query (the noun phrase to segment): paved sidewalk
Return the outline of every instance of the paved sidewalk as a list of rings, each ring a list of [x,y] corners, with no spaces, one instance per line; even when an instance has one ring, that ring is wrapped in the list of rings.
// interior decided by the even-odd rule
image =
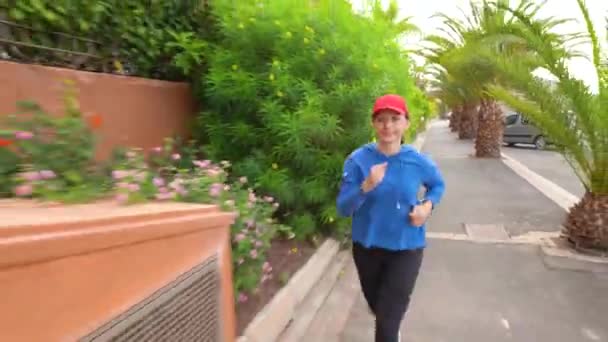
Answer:
[[[478,159],[471,157],[474,149],[472,140],[458,140],[455,133],[451,133],[445,121],[436,122],[429,130],[422,152],[430,155],[440,168],[446,181],[446,193],[438,209],[429,222],[429,232],[465,233],[463,224],[490,224],[503,225],[510,235],[518,235],[533,231],[559,231],[566,214],[563,209],[547,198],[509,168],[500,159]]]
[[[478,244],[464,241],[432,240],[426,252],[423,268],[414,293],[410,310],[402,327],[403,342],[481,342],[494,341],[541,342],[608,341],[608,273],[578,272],[548,268],[536,248],[532,246]],[[373,319],[368,313],[363,297],[358,295],[341,338],[344,342],[373,342]]]
[[[572,260],[545,256],[535,244],[480,243],[472,239],[465,241],[431,238],[409,312],[402,328],[403,342],[486,342],[490,341],[543,342],[608,342],[608,264],[597,264],[574,271],[568,267]],[[429,231],[441,236],[438,232],[450,232],[464,234],[463,223],[482,223],[505,227],[511,235],[534,231],[558,231],[565,212],[509,169],[499,160],[477,160],[466,157],[474,150],[471,142],[460,141],[448,131],[445,123],[441,122],[430,128],[423,151],[430,153],[442,169],[447,182],[446,196],[429,224]],[[358,288],[358,279],[351,260],[341,282],[350,286],[337,285],[327,301],[340,296],[343,306],[333,305],[334,315],[349,315],[346,325],[339,336],[329,336],[322,341],[373,342],[373,320],[359,291],[352,291],[353,286]],[[350,299],[355,301],[351,310],[344,294],[348,290]]]

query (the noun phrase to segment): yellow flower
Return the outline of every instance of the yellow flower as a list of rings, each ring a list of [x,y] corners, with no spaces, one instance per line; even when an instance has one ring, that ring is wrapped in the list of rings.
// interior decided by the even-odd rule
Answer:
[[[287,38],[291,38],[292,37],[292,33],[289,31],[288,30],[285,34],[285,35]]]
[[[236,71],[237,69],[238,71],[239,66],[235,64],[232,65],[232,70]]]
[[[238,27],[241,29],[244,29],[245,27],[246,26],[242,23],[239,23]]]
[[[255,22],[256,20],[256,19],[252,17],[250,18],[249,19],[250,22]]]
[[[276,59],[273,59],[273,64],[272,62],[273,66],[277,66],[281,63]]]
[[[122,64],[119,60],[114,60],[114,67],[116,71],[117,72],[122,74],[123,72],[124,74],[124,68]]]
[[[307,44],[311,41],[307,38],[304,38],[303,40],[305,45],[306,44]]]
[[[311,33],[314,33],[314,30],[310,27],[306,25],[305,28],[305,29]]]
[[[273,73],[272,72],[269,76],[269,79],[272,81],[276,80],[275,79],[275,77]]]
[[[278,166],[277,163],[273,163],[272,166],[272,168],[276,170],[277,168],[278,170]]]
[[[319,54],[324,55],[325,55],[326,51],[322,48],[318,50]]]
[[[283,97],[284,95],[281,91],[277,91],[276,94],[278,97]]]
[[[279,20],[276,20],[274,21],[275,25],[280,26],[281,24]]]
[[[330,223],[334,222],[334,218],[333,217],[329,217],[329,221]]]

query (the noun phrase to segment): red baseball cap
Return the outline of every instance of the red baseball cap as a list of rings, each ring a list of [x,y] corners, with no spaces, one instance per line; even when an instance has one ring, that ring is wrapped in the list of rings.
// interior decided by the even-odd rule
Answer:
[[[403,115],[407,118],[409,118],[409,114],[406,102],[401,96],[393,94],[388,94],[380,97],[376,99],[373,109],[373,113],[372,116],[375,116],[379,112],[383,110],[391,110],[395,112],[400,115]]]

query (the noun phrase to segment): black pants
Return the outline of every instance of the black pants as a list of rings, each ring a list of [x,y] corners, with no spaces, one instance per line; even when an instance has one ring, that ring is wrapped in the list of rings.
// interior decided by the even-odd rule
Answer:
[[[397,342],[400,324],[407,310],[423,258],[423,249],[397,251],[393,251],[377,248],[367,248],[356,242],[353,245],[353,255],[365,299],[376,318],[375,342]]]

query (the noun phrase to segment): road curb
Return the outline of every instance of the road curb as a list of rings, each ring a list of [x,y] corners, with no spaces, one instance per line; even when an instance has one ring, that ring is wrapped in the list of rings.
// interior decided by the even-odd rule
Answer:
[[[566,190],[542,176],[533,171],[520,162],[504,153],[501,153],[503,163],[537,189],[547,197],[568,212],[571,207],[580,201],[580,199]]]
[[[325,316],[325,306],[331,298],[332,292],[336,287],[347,264],[350,259],[350,255],[348,250],[344,250],[339,252],[325,271],[322,278],[317,282],[304,301],[297,308],[293,318],[289,325],[281,334],[277,341],[279,342],[318,341],[322,339],[309,337],[311,331],[316,332],[320,330],[319,327],[312,327],[313,323],[319,319],[328,322],[335,318],[335,313],[329,317],[318,317]],[[346,311],[346,302],[341,300],[340,309]]]
[[[429,130],[434,124],[438,122],[438,120],[436,119],[432,119],[434,120],[429,121],[424,131],[418,133],[415,140],[414,141],[411,145],[420,152],[425,142],[427,134]]]
[[[580,198],[572,194],[558,185],[549,180],[528,168],[524,164],[504,153],[501,153],[503,163],[555,203],[567,212],[573,206],[580,201]],[[593,256],[580,253],[573,249],[554,242],[560,236],[559,235],[551,239],[545,239],[540,246],[541,252],[546,256],[550,257],[567,259],[598,264],[608,264],[608,258],[599,256]]]
[[[236,340],[239,342],[262,342],[275,341],[285,329],[293,318],[297,308],[302,302],[307,295],[323,275],[328,267],[339,251],[339,243],[335,240],[330,238],[326,240],[310,258],[303,267],[298,270],[295,274],[288,282],[254,318],[244,331],[243,335]]]

